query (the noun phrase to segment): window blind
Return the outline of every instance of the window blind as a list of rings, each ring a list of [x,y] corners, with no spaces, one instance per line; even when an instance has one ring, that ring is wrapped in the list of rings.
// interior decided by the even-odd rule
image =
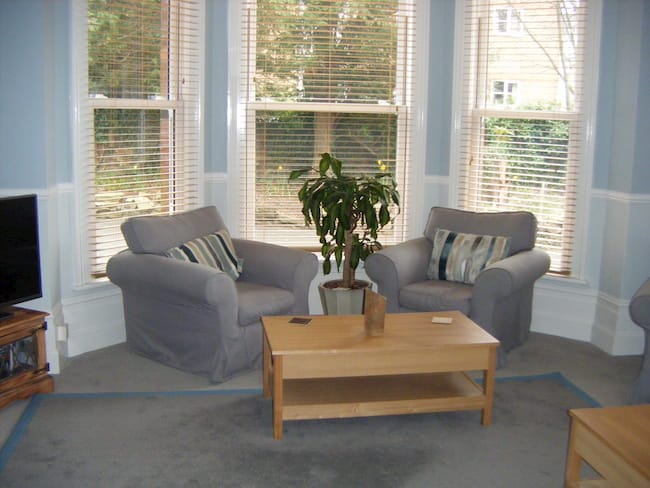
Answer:
[[[380,237],[382,244],[398,242],[405,237],[409,200],[409,186],[415,45],[415,7],[412,1],[271,0],[243,1],[242,26],[241,101],[246,113],[241,148],[241,192],[240,233],[248,238],[307,248],[319,246],[314,229],[305,227],[297,194],[303,181],[287,181],[293,169],[317,166],[322,152],[328,152],[344,162],[344,173],[360,175],[388,172],[395,176],[402,201],[401,211],[393,225],[386,227]]]
[[[459,168],[459,205],[466,209],[478,211],[526,210],[534,213],[538,220],[537,246],[550,253],[552,272],[570,274],[574,248],[578,171],[581,154],[583,75],[586,11],[586,2],[579,0],[548,1],[530,0],[469,0],[465,2],[460,159]]]
[[[195,0],[88,0],[86,13],[87,31],[87,78],[83,84],[85,96],[82,102],[83,185],[89,274],[94,277],[104,276],[107,259],[125,247],[119,225],[130,216],[171,214],[196,206],[198,197],[199,121],[199,3]]]

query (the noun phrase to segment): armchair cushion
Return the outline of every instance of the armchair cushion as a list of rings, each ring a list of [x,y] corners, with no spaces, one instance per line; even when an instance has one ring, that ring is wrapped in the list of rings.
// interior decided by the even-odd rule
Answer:
[[[537,229],[537,219],[529,212],[521,211],[499,212],[474,212],[450,208],[434,207],[430,212],[424,233],[432,242],[437,229],[448,229],[452,231],[484,235],[509,236],[511,240],[509,253],[514,254],[524,250],[532,249],[535,245]]]
[[[487,235],[480,235],[455,232],[445,229],[437,229],[434,236],[432,253],[426,276],[432,280],[446,280],[470,284],[474,283],[479,273],[488,266],[508,256],[511,237]]]
[[[185,261],[206,265],[220,270],[225,272],[234,280],[238,279],[242,270],[242,265],[243,261],[237,257],[233,243],[227,230],[223,229],[205,236],[200,237],[171,248],[163,253],[165,256]]]
[[[239,301],[238,308],[238,322],[240,326],[246,326],[260,322],[262,316],[289,314],[294,305],[294,296],[292,292],[281,288],[257,284],[248,282],[238,281],[236,287]]]
[[[167,216],[141,216],[129,218],[120,226],[129,249],[136,254],[143,253],[161,254],[168,249],[188,241],[211,233],[226,228],[224,223],[216,207],[211,206]]]
[[[438,280],[428,280],[407,285],[400,290],[399,297],[400,305],[408,309],[420,311],[433,310],[457,310],[469,316],[472,293],[472,286],[463,283]]]

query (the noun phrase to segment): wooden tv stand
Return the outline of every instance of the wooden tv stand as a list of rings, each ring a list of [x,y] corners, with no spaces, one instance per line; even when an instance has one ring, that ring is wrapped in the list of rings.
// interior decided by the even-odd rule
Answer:
[[[30,310],[16,307],[12,307],[10,317],[0,320],[0,409],[15,400],[27,398],[35,393],[46,393],[54,391],[54,383],[52,377],[48,374],[50,365],[46,361],[45,336],[46,325],[45,318],[48,314],[43,312]]]

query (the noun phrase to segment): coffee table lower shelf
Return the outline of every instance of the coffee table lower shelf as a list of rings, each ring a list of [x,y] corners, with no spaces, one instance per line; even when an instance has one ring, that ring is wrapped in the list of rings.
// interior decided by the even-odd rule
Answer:
[[[380,376],[307,379],[290,379],[283,382],[282,420],[354,417],[464,410],[477,410],[485,408],[487,401],[483,388],[462,372],[440,373]]]

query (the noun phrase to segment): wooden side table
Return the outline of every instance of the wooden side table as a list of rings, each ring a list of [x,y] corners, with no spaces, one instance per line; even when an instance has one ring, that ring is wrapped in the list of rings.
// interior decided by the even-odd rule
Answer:
[[[27,398],[36,393],[44,393],[53,392],[54,384],[52,377],[48,374],[50,365],[46,361],[45,338],[46,323],[45,318],[48,314],[43,312],[14,307],[10,317],[0,321],[0,408],[15,400]]]
[[[583,487],[622,487],[629,488],[650,486],[650,404],[643,405],[600,408],[570,409],[571,425],[565,475],[565,488]],[[603,479],[593,480],[580,480],[580,472],[582,461],[586,462],[601,475]]]

